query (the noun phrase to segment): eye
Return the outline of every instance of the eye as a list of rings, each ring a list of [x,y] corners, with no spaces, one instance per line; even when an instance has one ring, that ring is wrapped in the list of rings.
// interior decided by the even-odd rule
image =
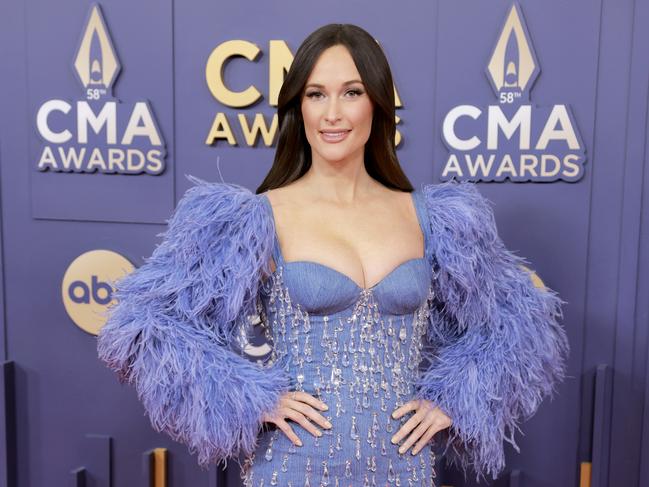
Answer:
[[[325,96],[319,91],[313,91],[306,93],[305,97],[312,99],[319,99],[323,96]],[[346,92],[346,94],[352,94],[351,98],[356,97],[357,97],[363,94],[365,92],[359,89],[351,89]]]

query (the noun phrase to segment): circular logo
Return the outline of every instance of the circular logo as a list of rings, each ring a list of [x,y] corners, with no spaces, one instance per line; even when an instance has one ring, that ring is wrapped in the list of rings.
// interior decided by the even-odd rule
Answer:
[[[133,264],[120,254],[109,250],[92,250],[79,255],[68,267],[63,277],[61,290],[63,303],[67,313],[74,323],[86,332],[96,335],[107,319],[106,310],[113,299],[112,294],[115,281],[134,270]]]

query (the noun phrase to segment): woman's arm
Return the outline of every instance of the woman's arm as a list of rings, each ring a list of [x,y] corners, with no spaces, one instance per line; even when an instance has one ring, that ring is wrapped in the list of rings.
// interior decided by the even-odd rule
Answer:
[[[466,473],[466,467],[473,466],[478,478],[491,473],[494,479],[504,467],[503,439],[519,451],[513,436],[519,422],[533,416],[546,394],[550,396],[556,383],[564,378],[569,346],[566,334],[558,321],[562,317],[561,300],[553,290],[536,288],[529,272],[522,267],[527,261],[506,249],[498,235],[492,209],[473,184],[451,182],[424,187],[431,242],[428,255],[434,274],[435,301],[430,317],[428,338],[437,348],[426,356],[430,363],[419,379],[417,397],[430,400],[442,409],[453,421],[446,437],[445,453],[448,463],[460,465]]]
[[[282,392],[289,388],[289,379],[278,364],[265,368],[235,353],[233,345],[240,327],[248,328],[248,317],[256,313],[256,302],[262,277],[267,275],[273,240],[273,228],[261,201],[247,189],[234,184],[210,183],[188,176],[196,185],[186,192],[169,221],[163,240],[141,267],[116,282],[114,296],[118,303],[109,309],[109,318],[97,337],[99,358],[118,374],[120,382],[133,384],[154,428],[188,445],[190,452],[197,452],[200,466],[254,451],[263,414],[272,410]]]

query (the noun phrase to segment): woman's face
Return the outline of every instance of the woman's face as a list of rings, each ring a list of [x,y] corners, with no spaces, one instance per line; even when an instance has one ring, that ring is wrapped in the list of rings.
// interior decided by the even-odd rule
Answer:
[[[301,106],[306,136],[311,147],[313,159],[319,158],[329,162],[344,162],[358,157],[363,161],[364,147],[370,135],[372,122],[373,108],[354,62],[348,50],[343,45],[336,45],[325,50],[318,59],[305,85]]]

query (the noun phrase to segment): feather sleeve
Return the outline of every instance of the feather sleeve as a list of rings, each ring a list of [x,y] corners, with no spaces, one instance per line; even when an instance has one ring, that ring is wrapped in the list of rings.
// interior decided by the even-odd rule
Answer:
[[[262,414],[273,408],[282,392],[288,389],[290,381],[279,362],[272,366],[258,365],[240,355],[234,346],[243,329],[248,329],[249,317],[258,311],[258,292],[262,277],[269,273],[274,227],[259,198],[243,186],[226,183],[210,183],[191,176],[186,176],[195,184],[182,197],[168,223],[163,239],[143,265],[115,282],[116,305],[109,307],[107,320],[97,337],[98,356],[118,375],[120,382],[133,384],[153,427],[188,446],[191,453],[197,452],[200,467],[242,454],[249,455],[256,447]]]
[[[424,352],[428,364],[416,383],[417,397],[431,400],[452,419],[452,426],[440,435],[447,464],[460,466],[466,475],[467,467],[473,467],[478,481],[490,473],[495,480],[505,464],[503,439],[520,452],[513,436],[519,422],[533,416],[545,396],[554,394],[555,384],[565,378],[565,364],[569,351],[566,333],[558,321],[563,317],[561,307],[563,302],[553,290],[535,286],[527,269],[527,260],[508,251],[498,235],[493,212],[488,202],[470,182],[450,182],[423,186],[430,243],[427,247],[427,256],[433,270],[434,305],[431,309],[427,338],[434,345],[433,352]]]

